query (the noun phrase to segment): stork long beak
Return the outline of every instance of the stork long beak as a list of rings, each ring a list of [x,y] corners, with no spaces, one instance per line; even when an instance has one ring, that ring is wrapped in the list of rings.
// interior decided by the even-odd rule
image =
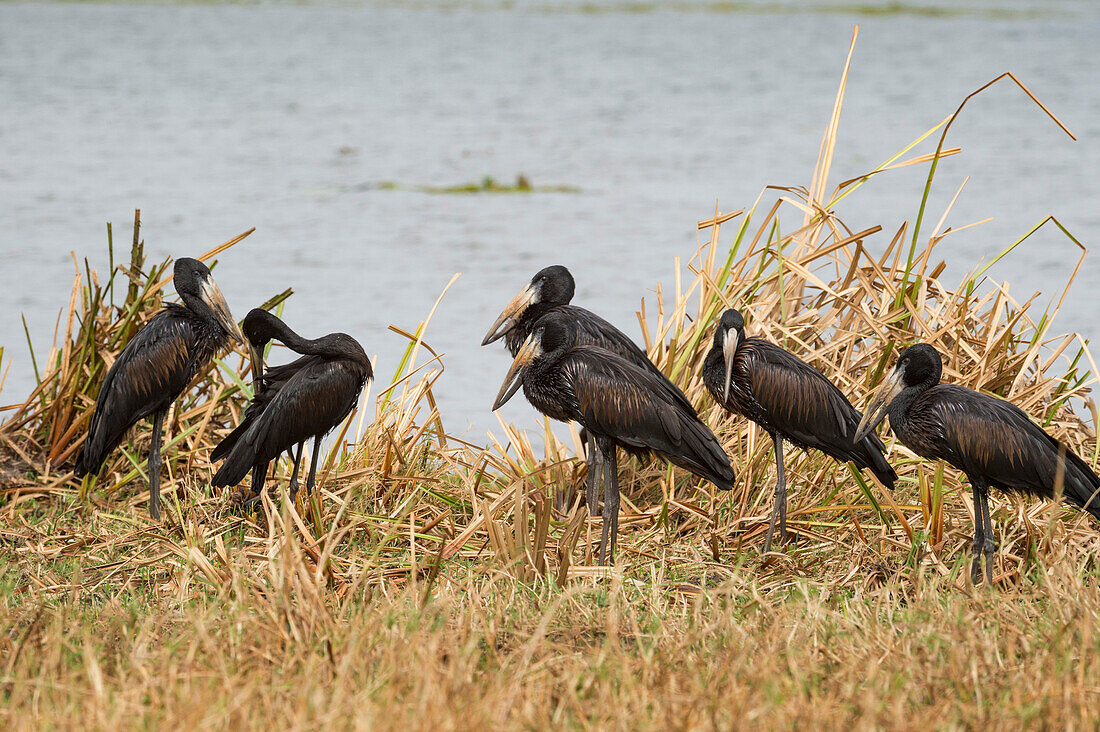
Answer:
[[[249,345],[250,359],[251,363],[250,365],[254,391],[258,386],[263,375],[264,369],[263,354],[264,348],[250,342]]]
[[[245,340],[239,326],[234,318],[222,293],[212,278],[208,277],[202,281],[200,292],[201,299],[212,309],[218,321],[229,335],[239,343],[244,344]]]
[[[493,411],[500,409],[518,390],[522,384],[522,378],[525,368],[536,358],[541,354],[541,346],[535,334],[531,334],[524,343],[513,362],[498,393],[493,405]]]
[[[739,341],[739,333],[735,330],[730,330],[724,335],[723,344],[723,349],[725,364],[725,372],[723,396],[723,401],[728,403],[728,399],[732,373],[732,369],[736,354]]]
[[[891,403],[905,387],[902,380],[903,373],[895,367],[888,377],[882,382],[868,404],[867,410],[859,424],[853,441],[857,443],[863,440],[884,418]]]
[[[503,336],[515,326],[523,312],[532,304],[536,302],[538,293],[536,289],[529,283],[514,296],[495,321],[482,341],[482,346],[487,345],[497,340]]]

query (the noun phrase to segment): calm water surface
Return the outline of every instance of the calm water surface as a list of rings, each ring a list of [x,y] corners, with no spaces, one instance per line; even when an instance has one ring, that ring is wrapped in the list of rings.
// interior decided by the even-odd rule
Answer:
[[[428,329],[427,340],[447,358],[438,393],[450,429],[495,427],[489,406],[509,363],[502,348],[477,345],[502,304],[542,265],[566,263],[579,280],[576,300],[639,336],[634,310],[659,281],[672,283],[674,256],[689,257],[696,247],[695,221],[712,213],[716,197],[725,210],[750,205],[764,184],[808,184],[854,23],[861,23],[832,181],[862,174],[952,111],[964,95],[1002,71],[1016,72],[1080,138],[1072,143],[1016,90],[1004,85],[976,101],[948,138],[965,152],[942,163],[927,225],[933,225],[964,176],[971,178],[948,223],[957,227],[991,215],[996,220],[945,242],[956,274],[1009,243],[1048,214],[1056,214],[1086,245],[1100,241],[1100,6],[1071,2],[969,4],[967,12],[903,12],[881,15],[787,4],[781,11],[716,12],[690,2],[657,12],[644,5],[418,7],[289,5],[183,6],[0,4],[0,258],[0,341],[13,364],[0,404],[21,400],[34,380],[19,314],[24,313],[35,344],[45,348],[72,286],[71,250],[105,269],[105,221],[113,221],[122,251],[134,207],[141,207],[150,256],[195,255],[254,225],[258,231],[223,257],[216,276],[238,318],[278,290],[295,288],[284,318],[306,336],[343,329],[378,356],[380,381],[387,384],[405,343],[386,326],[415,327],[454,272],[463,272]],[[1019,295],[1053,291],[1067,276],[1076,250],[1064,238],[1047,231],[992,271]],[[925,170],[912,168],[867,188],[839,210],[853,229],[879,224],[890,231],[915,215]],[[457,196],[378,188],[383,180],[414,186],[514,179],[521,172],[536,184],[577,186],[581,193]],[[1087,261],[1060,326],[1095,335],[1100,261]],[[506,418],[533,426],[531,408],[519,397],[505,409]],[[868,245],[885,247],[882,233]]]

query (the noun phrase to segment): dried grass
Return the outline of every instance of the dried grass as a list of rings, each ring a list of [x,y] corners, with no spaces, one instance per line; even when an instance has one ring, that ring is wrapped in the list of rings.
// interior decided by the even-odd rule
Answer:
[[[574,726],[692,728],[757,726],[966,727],[1091,727],[1097,700],[1100,535],[1092,519],[1058,505],[996,496],[993,519],[1002,544],[996,565],[997,591],[974,590],[966,582],[973,509],[960,476],[889,445],[901,479],[895,494],[816,453],[788,455],[792,543],[766,562],[759,556],[775,479],[770,440],[755,427],[714,407],[698,376],[717,314],[733,304],[746,313],[750,330],[783,344],[823,371],[861,404],[902,345],[919,338],[945,353],[945,379],[1010,398],[1095,465],[1094,362],[1082,338],[1049,330],[1062,300],[1017,299],[981,265],[956,284],[945,283],[937,246],[952,231],[946,210],[930,235],[919,236],[928,192],[913,225],[849,227],[831,211],[838,201],[901,165],[931,165],[959,150],[944,146],[951,115],[877,168],[827,191],[844,84],[810,186],[766,188],[750,208],[698,223],[706,238],[669,293],[661,286],[638,314],[649,354],[686,392],[722,440],[740,477],[728,494],[656,462],[624,466],[619,567],[592,567],[599,527],[582,506],[583,464],[575,430],[543,423],[539,442],[505,422],[484,447],[448,436],[432,392],[444,365],[425,339],[430,316],[414,329],[391,328],[410,342],[392,380],[345,423],[320,472],[318,499],[299,510],[285,497],[286,473],[259,515],[241,515],[226,496],[209,494],[209,449],[238,418],[249,388],[236,377],[244,356],[230,355],[199,377],[168,421],[166,521],[152,524],[144,514],[146,424],[109,463],[100,486],[82,501],[68,465],[88,418],[99,379],[128,337],[159,307],[166,263],[145,268],[136,220],[131,262],[114,268],[103,285],[87,266],[77,274],[59,345],[47,356],[39,386],[0,428],[0,449],[18,469],[0,473],[0,718],[8,728],[139,726],[441,728]],[[937,152],[913,156],[912,149],[940,130]]]

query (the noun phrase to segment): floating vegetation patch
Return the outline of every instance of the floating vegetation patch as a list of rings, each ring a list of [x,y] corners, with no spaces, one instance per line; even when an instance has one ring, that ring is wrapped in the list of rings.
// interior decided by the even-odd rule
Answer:
[[[374,184],[368,184],[367,189],[409,191],[440,195],[487,194],[572,193],[580,193],[581,189],[577,186],[565,185],[533,185],[526,176],[520,174],[513,184],[500,183],[494,177],[486,176],[481,181],[445,186],[404,184],[393,181],[385,181]]]

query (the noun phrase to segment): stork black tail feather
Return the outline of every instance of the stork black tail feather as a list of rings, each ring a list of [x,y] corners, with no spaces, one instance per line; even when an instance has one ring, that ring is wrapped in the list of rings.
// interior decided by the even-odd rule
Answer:
[[[722,490],[731,490],[736,479],[736,473],[731,466],[727,455],[714,435],[698,418],[690,420],[685,419],[683,423],[686,433],[693,439],[685,439],[685,446],[689,448],[688,453],[677,456],[666,456],[674,463],[709,481]]]
[[[254,419],[250,420],[246,417],[242,422],[215,450],[225,457],[225,461],[212,478],[211,483],[212,487],[223,487],[237,485],[247,476],[257,462],[257,451],[254,446],[262,439],[253,425]],[[229,447],[222,449],[229,442]]]
[[[253,466],[253,462],[247,450],[231,450],[226,460],[212,478],[211,483],[212,487],[224,487],[236,485],[242,481],[249,473]]]
[[[125,429],[116,435],[103,435],[99,426],[94,423],[76,458],[74,472],[77,477],[82,477],[89,474],[94,475],[99,472],[105,459],[121,442],[126,433]]]
[[[81,447],[81,449],[76,458],[74,469],[75,477],[83,477],[88,474],[94,472],[88,464],[87,464],[85,459],[86,445]]]
[[[1065,500],[1083,509],[1100,520],[1100,478],[1092,470],[1088,464],[1066,446],[1065,451],[1066,460],[1063,487],[1063,493]]]
[[[863,441],[863,452],[866,458],[865,467],[871,471],[881,483],[889,489],[893,490],[898,477],[895,471],[886,459],[885,454],[885,447],[880,438],[873,434],[869,434]]]
[[[273,400],[282,386],[296,373],[305,357],[289,364],[273,367],[261,378],[261,383],[245,411],[240,424],[215,447],[210,456],[212,462],[219,461],[227,457],[237,443]]]
[[[228,456],[241,437],[247,430],[250,425],[250,421],[244,418],[241,423],[214,448],[210,455],[210,462],[216,462],[222,460]]]

